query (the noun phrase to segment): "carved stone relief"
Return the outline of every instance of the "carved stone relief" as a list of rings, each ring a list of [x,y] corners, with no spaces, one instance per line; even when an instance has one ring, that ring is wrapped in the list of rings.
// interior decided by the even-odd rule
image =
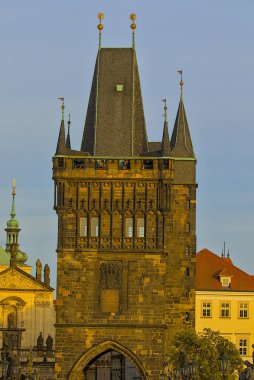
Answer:
[[[119,289],[121,284],[121,271],[120,264],[116,263],[109,262],[101,264],[100,269],[100,287],[103,289]]]

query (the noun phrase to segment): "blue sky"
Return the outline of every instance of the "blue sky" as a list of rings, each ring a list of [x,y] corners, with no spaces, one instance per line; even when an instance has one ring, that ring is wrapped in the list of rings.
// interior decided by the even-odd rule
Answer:
[[[224,239],[234,263],[254,275],[254,195],[254,162],[254,77],[253,73],[254,57],[254,0],[131,0],[127,1],[53,0],[38,1],[30,0],[13,0],[0,2],[0,45],[1,49],[0,92],[1,137],[0,142],[0,245],[5,246],[5,228],[11,208],[11,177],[17,177],[17,195],[16,202],[17,214],[22,230],[20,236],[21,248],[29,254],[29,263],[33,265],[38,257],[50,264],[54,276],[56,264],[56,253],[57,219],[53,209],[52,157],[55,151],[60,121],[59,97],[65,96],[66,114],[71,113],[72,124],[71,131],[72,147],[79,150],[98,43],[97,12],[105,12],[102,46],[131,46],[131,35],[129,13],[137,12],[136,46],[149,140],[160,140],[162,135],[163,117],[163,106],[161,99],[167,97],[170,131],[173,126],[179,99],[179,77],[176,71],[182,68],[184,72],[184,99],[193,143],[198,160],[197,171],[198,192],[197,219],[197,233],[198,249],[205,247],[220,255]]]

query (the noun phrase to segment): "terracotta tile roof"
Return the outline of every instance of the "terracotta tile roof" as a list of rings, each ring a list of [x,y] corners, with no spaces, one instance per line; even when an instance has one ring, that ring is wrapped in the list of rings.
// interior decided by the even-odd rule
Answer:
[[[228,269],[229,268],[224,268],[219,272],[219,276],[222,277],[222,276],[225,277],[230,277],[234,276],[232,274]]]
[[[196,290],[225,290],[222,286],[220,282],[220,275],[223,274],[226,276],[232,276],[231,279],[230,287],[226,289],[233,291],[254,291],[254,276],[250,275],[233,265],[232,261],[227,258],[223,258],[213,253],[207,249],[203,249],[197,253],[196,258]]]

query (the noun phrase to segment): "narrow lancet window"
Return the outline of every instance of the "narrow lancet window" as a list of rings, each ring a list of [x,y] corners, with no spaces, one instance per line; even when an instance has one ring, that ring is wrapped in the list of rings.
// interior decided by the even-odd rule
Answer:
[[[97,217],[92,217],[91,220],[91,236],[94,237],[98,237],[99,235],[99,218]]]
[[[126,237],[133,237],[133,218],[126,218]]]
[[[81,217],[80,220],[80,237],[87,237],[87,217]]]

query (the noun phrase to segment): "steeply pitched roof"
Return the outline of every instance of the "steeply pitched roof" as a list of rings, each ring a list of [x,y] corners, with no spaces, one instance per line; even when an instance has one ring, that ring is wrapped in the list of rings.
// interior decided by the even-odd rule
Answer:
[[[171,150],[170,146],[170,142],[168,130],[168,123],[165,119],[163,131],[162,144],[161,155],[164,156],[169,156],[170,154],[170,150]]]
[[[193,148],[189,129],[183,101],[182,95],[181,95],[177,114],[172,135],[171,140],[171,156],[176,157],[181,157],[186,158],[191,157],[195,157]]]
[[[219,256],[206,249],[204,249],[197,253],[196,258],[196,290],[226,290],[222,286],[220,280],[220,275],[224,273],[225,276],[232,276],[230,286],[227,291],[254,291],[254,277],[248,274],[237,267],[224,258]]]
[[[98,53],[93,79],[82,141],[81,150],[97,156],[136,156],[148,151],[148,147],[144,114],[140,83],[135,49],[131,48],[101,48]]]
[[[64,121],[62,118],[59,133],[58,141],[56,151],[55,155],[64,154],[66,153],[66,148],[65,131]]]

